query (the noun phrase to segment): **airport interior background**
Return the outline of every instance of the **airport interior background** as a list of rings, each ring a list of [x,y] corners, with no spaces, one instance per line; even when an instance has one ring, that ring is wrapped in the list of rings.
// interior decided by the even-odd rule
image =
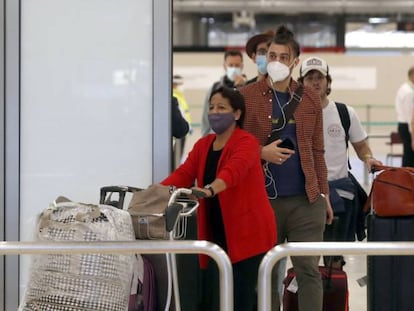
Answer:
[[[161,180],[169,173],[171,143],[169,109],[172,75],[182,75],[184,93],[190,106],[193,132],[187,136],[184,156],[200,136],[201,111],[207,89],[223,74],[223,53],[228,48],[243,49],[248,37],[285,23],[295,32],[302,47],[301,60],[311,55],[319,55],[328,61],[333,79],[331,98],[353,106],[365,126],[375,156],[384,161],[391,147],[387,143],[391,132],[396,130],[394,98],[398,86],[406,80],[408,68],[413,65],[414,33],[414,1],[364,0],[182,0],[24,0],[0,0],[0,99],[0,229],[0,240],[29,242],[35,238],[35,227],[38,214],[60,195],[82,202],[98,203],[100,186],[117,184],[144,187]],[[12,254],[0,258],[0,310],[16,310],[28,282],[29,258]],[[366,310],[366,288],[358,285],[357,280],[366,274],[365,256],[348,257],[345,269],[349,275],[351,310]],[[354,173],[368,190],[372,179],[351,149],[350,158]],[[244,73],[252,78],[256,71],[254,63],[244,54]],[[396,158],[391,164],[399,165],[400,158]],[[293,76],[297,77],[299,68],[295,68]],[[401,152],[397,145],[393,151]]]
[[[369,136],[369,142],[375,156],[388,165],[401,166],[401,158],[397,157],[385,159],[388,153],[401,153],[401,145],[396,145],[389,149],[390,133],[397,130],[394,99],[397,89],[407,78],[407,71],[414,63],[414,1],[313,1],[233,0],[211,1],[173,0],[173,74],[182,76],[183,82],[182,89],[190,108],[193,132],[187,136],[184,155],[191,149],[192,143],[200,137],[200,123],[205,94],[214,82],[224,75],[223,62],[223,54],[226,49],[235,48],[244,51],[245,44],[252,35],[273,29],[280,24],[286,24],[294,31],[301,46],[301,60],[313,55],[324,58],[329,63],[329,70],[333,80],[330,98],[351,105],[357,112]],[[350,305],[350,310],[366,311],[366,286],[361,286],[358,281],[366,275],[366,256],[347,256],[345,270],[348,274]],[[350,147],[350,156],[352,171],[368,191],[371,187],[372,177]],[[244,72],[249,79],[256,75],[256,65],[244,53]],[[298,78],[298,67],[294,69],[293,77]]]

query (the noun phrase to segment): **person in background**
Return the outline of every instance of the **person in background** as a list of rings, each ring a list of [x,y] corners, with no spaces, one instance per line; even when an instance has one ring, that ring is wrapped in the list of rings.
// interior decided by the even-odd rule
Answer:
[[[267,57],[266,57],[268,45],[274,34],[272,30],[267,31],[267,32],[255,35],[248,40],[245,47],[245,50],[250,59],[256,64],[258,73],[257,76],[247,81],[246,84],[249,84],[255,82],[264,78],[267,72]]]
[[[176,145],[176,141],[186,136],[189,131],[190,127],[188,123],[185,119],[179,107],[177,98],[173,96],[171,103],[172,104],[171,109],[171,126],[172,142],[171,165],[173,169],[177,166],[177,163],[175,155]]]
[[[397,115],[398,129],[398,133],[399,133],[403,143],[403,149],[402,166],[414,167],[414,135],[412,135],[412,131],[414,127],[414,66],[408,70],[408,80],[401,85],[398,90],[396,94],[395,101],[395,106]]]
[[[240,90],[246,101],[246,110],[245,129],[257,137],[261,146],[261,158],[264,164],[268,197],[275,212],[278,230],[278,243],[291,242],[322,242],[325,224],[331,224],[333,217],[333,213],[329,200],[329,191],[324,153],[322,118],[322,110],[319,96],[304,87],[299,104],[291,117],[286,117],[287,110],[299,85],[291,77],[292,71],[299,61],[300,47],[293,34],[286,26],[281,25],[276,30],[267,52],[267,76],[263,80],[243,86]],[[322,311],[322,300],[323,296],[321,276],[318,267],[320,256],[292,256],[291,260],[297,277],[299,311]],[[272,310],[280,310],[278,290],[278,270],[275,266],[272,272]],[[272,133],[279,137],[269,142]],[[290,142],[283,147],[282,142]]]
[[[192,135],[192,128],[191,126],[192,120],[190,111],[189,106],[182,90],[183,80],[182,76],[178,75],[174,75],[173,78],[173,96],[178,100],[179,106],[184,117],[189,125],[189,130],[188,134],[180,139],[180,151],[179,158],[182,159],[185,147],[186,137],[188,135]],[[177,146],[177,142],[176,140],[176,144]]]
[[[185,119],[179,107],[179,104],[177,98],[173,96],[172,99],[171,121],[172,132],[172,136],[177,139],[182,138],[189,132],[190,127],[188,123]]]
[[[327,62],[323,59],[318,57],[310,57],[303,61],[300,70],[300,76],[298,81],[306,87],[311,89],[320,96],[323,115],[323,128],[325,151],[325,161],[327,166],[331,205],[334,211],[334,215],[339,219],[336,237],[324,235],[326,240],[351,241],[355,241],[357,227],[359,204],[365,204],[357,201],[357,190],[349,175],[348,142],[351,143],[358,157],[367,167],[370,172],[372,165],[382,165],[382,162],[375,159],[368,143],[368,136],[361,123],[358,116],[353,108],[347,105],[342,105],[346,109],[349,122],[349,128],[347,132],[342,124],[339,109],[336,103],[327,96],[331,93],[332,80]],[[342,264],[344,264],[342,256],[341,256],[334,259]],[[364,236],[364,234],[358,234],[358,236]]]
[[[274,213],[267,199],[266,191],[263,182],[264,177],[261,167],[259,148],[259,144],[256,138],[242,129],[246,110],[243,98],[240,93],[236,90],[222,86],[212,91],[210,98],[208,120],[214,132],[198,140],[182,165],[177,168],[173,173],[161,182],[161,184],[179,187],[191,187],[196,181],[196,189],[205,193],[206,199],[201,199],[197,213],[198,239],[210,241],[217,244],[227,252],[232,263],[234,283],[234,311],[252,311],[255,304],[255,293],[259,265],[265,253],[271,249],[276,243],[276,225]],[[219,296],[217,267],[214,262],[204,256],[200,256],[200,264],[207,283],[202,292],[205,296],[202,300],[201,310],[219,310],[218,300]]]
[[[225,71],[225,75],[220,78],[220,80],[215,82],[208,91],[206,95],[203,107],[202,117],[201,124],[201,136],[204,136],[211,132],[211,128],[208,119],[209,103],[209,99],[212,92],[217,88],[223,85],[230,88],[237,88],[245,85],[246,81],[246,76],[242,73],[243,69],[243,57],[242,53],[238,50],[227,50],[224,55],[224,61],[223,66]]]

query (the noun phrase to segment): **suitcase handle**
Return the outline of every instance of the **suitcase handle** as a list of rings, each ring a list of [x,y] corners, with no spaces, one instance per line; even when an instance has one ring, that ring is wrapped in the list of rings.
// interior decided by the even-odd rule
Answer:
[[[105,186],[100,189],[100,204],[106,204],[111,205],[118,208],[119,209],[123,209],[124,202],[125,196],[127,192],[133,192],[142,190],[142,189],[134,187],[128,186]],[[110,196],[111,198],[112,193],[118,193],[119,195],[119,199],[116,203],[116,201],[110,201]],[[108,192],[109,193],[109,197],[107,199],[107,197]]]

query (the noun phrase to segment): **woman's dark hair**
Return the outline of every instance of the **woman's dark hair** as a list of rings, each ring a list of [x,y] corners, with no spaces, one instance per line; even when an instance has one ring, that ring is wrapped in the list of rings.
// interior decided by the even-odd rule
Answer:
[[[212,97],[216,94],[218,93],[222,95],[222,97],[228,99],[230,104],[234,111],[239,110],[241,111],[240,118],[236,121],[236,125],[242,129],[245,117],[246,109],[244,98],[242,94],[235,88],[231,88],[221,85],[220,86],[213,90],[209,98],[209,102],[211,102]]]
[[[274,37],[273,38],[272,42],[276,44],[283,45],[287,45],[291,48],[294,55],[294,57],[299,57],[300,53],[300,48],[299,44],[296,40],[293,32],[284,25],[281,25],[276,28]]]

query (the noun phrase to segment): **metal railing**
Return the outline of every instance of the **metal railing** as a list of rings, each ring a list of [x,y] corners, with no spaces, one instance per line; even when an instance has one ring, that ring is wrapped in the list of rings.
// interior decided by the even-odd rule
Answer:
[[[270,250],[265,256],[262,261],[259,268],[258,283],[258,311],[271,311],[271,272],[275,264],[281,259],[288,256],[305,256],[328,255],[389,255],[414,255],[414,242],[368,242],[364,243],[348,242],[293,242],[279,245]]]
[[[219,271],[220,299],[220,311],[233,311],[233,274],[231,262],[225,251],[215,244],[205,241],[149,241],[141,240],[139,241],[89,242],[0,242],[0,254],[5,255],[34,254],[59,254],[78,253],[103,254],[126,253],[132,254],[136,253],[149,254],[171,253],[178,254],[204,254],[209,256],[216,261]]]

